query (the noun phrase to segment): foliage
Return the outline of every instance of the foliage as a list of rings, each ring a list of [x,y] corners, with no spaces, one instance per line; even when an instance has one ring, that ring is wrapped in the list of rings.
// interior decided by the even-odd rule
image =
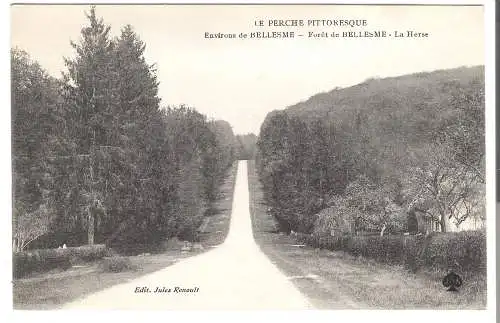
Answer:
[[[256,161],[266,200],[272,214],[278,221],[281,231],[324,232],[337,228],[341,231],[345,230],[345,222],[352,224],[351,233],[377,230],[381,235],[408,230],[407,212],[412,213],[417,208],[440,223],[441,231],[448,231],[450,221],[458,225],[472,216],[484,221],[484,151],[484,67],[473,67],[416,74],[384,79],[372,79],[358,85],[321,94],[283,110],[269,113],[261,128],[257,145]]]
[[[23,277],[32,272],[42,272],[57,268],[62,269],[66,269],[70,268],[72,264],[80,262],[88,262],[97,260],[109,255],[110,251],[103,245],[95,245],[91,246],[69,247],[68,248],[32,250],[21,252],[17,252],[13,254],[13,270],[14,278],[18,278]]]
[[[237,159],[242,160],[250,160],[255,158],[257,138],[256,134],[250,133],[251,134],[237,135],[236,138],[235,148]]]
[[[49,76],[36,62],[32,61],[27,53],[17,48],[12,50],[11,57],[12,118],[12,147],[14,152],[12,160],[13,165],[13,194],[15,200],[13,204],[13,226],[14,250],[20,251],[27,247],[31,242],[48,231],[48,223],[53,217],[51,211],[56,202],[50,192],[50,179],[47,154],[48,156],[54,148],[54,142],[57,135],[55,128],[58,122],[57,115],[59,97],[57,91],[57,82]]]
[[[339,184],[336,180],[340,175],[336,174],[328,169],[324,171],[326,178],[320,177],[321,181],[314,177],[315,173],[323,169],[314,163],[322,163],[327,168],[328,155],[322,156],[323,160],[313,151],[322,145],[308,144],[311,140],[316,139],[312,135],[313,131],[306,123],[297,118],[290,118],[284,113],[277,113],[269,120],[269,124],[263,124],[257,145],[259,150],[257,157],[259,172],[264,188],[266,201],[271,208],[271,212],[277,219],[282,231],[289,231],[311,232],[315,218],[312,216],[325,207],[326,195],[338,188]]]
[[[317,234],[296,234],[299,240],[313,247],[346,252],[352,255],[373,259],[379,262],[402,265],[413,271],[424,269],[445,272],[453,270],[459,273],[470,274],[477,274],[486,271],[486,237],[484,231],[461,231],[463,232],[435,233],[428,236],[415,235],[361,236],[354,236],[350,235],[336,236]]]
[[[109,258],[103,259],[103,260],[100,265],[100,267],[103,272],[108,272],[117,273],[126,271],[137,270],[138,268],[137,266],[133,264],[129,257],[114,256]]]
[[[345,193],[347,197],[347,202],[350,207],[356,209],[357,213],[354,217],[358,224],[356,229],[366,231],[375,230],[379,230],[382,236],[388,227],[390,232],[404,231],[406,224],[406,215],[402,207],[396,204],[397,198],[398,190],[388,185],[376,185],[365,176],[361,175],[347,186]]]
[[[352,234],[352,229],[355,218],[356,218],[357,210],[350,207],[347,204],[341,197],[338,197],[338,201],[331,203],[331,206],[320,211],[314,224],[313,234],[325,236],[338,236]]]
[[[82,28],[80,40],[71,43],[75,55],[65,59],[67,69],[60,80],[51,79],[26,53],[16,49],[12,51],[13,141],[14,171],[14,209],[15,246],[25,246],[31,239],[38,248],[61,245],[71,239],[71,244],[104,243],[112,247],[151,244],[176,236],[194,239],[193,233],[200,224],[205,210],[217,196],[217,189],[226,171],[235,159],[234,148],[235,137],[228,122],[209,120],[194,109],[183,106],[162,108],[158,94],[158,84],[155,66],[147,63],[144,57],[146,46],[130,25],[123,27],[117,37],[110,37],[111,27],[96,15],[95,7],[87,14],[88,24]]]
[[[486,260],[486,235],[484,231],[463,231],[461,232],[442,234],[434,234],[421,254],[422,261],[422,265],[429,268],[437,270],[452,270],[468,272],[486,272],[487,265]]]
[[[483,212],[482,206],[485,202],[482,181],[478,175],[468,167],[456,162],[451,157],[448,151],[448,146],[440,145],[436,147],[428,146],[415,151],[415,166],[410,168],[408,174],[413,185],[411,187],[415,202],[427,202],[425,206],[416,206],[419,210],[424,212],[439,220],[441,227],[441,231],[448,231],[449,220],[453,220],[455,224],[459,224],[469,217],[481,216],[479,213]]]

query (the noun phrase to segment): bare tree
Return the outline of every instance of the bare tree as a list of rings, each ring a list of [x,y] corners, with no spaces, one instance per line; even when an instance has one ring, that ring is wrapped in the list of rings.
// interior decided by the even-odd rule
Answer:
[[[49,215],[50,213],[45,204],[40,205],[35,211],[29,212],[18,202],[14,210],[13,225],[13,251],[18,252],[25,250],[29,244],[48,232],[50,221]]]
[[[427,206],[424,211],[429,214],[439,219],[441,231],[445,233],[449,229],[447,224],[448,220],[455,220],[455,223],[459,224],[469,217],[478,212],[484,194],[479,194],[482,190],[482,179],[473,171],[451,158],[451,154],[445,145],[433,145],[415,152],[416,163],[409,170],[410,184],[413,188],[413,194],[417,200],[426,201]]]

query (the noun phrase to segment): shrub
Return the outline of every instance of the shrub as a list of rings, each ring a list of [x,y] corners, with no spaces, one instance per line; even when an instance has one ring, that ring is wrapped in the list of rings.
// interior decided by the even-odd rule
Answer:
[[[48,249],[32,250],[21,252],[13,253],[13,274],[14,278],[21,278],[32,272],[43,272],[58,268],[65,270],[69,268],[75,263],[95,261],[104,257],[110,254],[110,250],[104,245],[95,245],[91,246],[70,247],[65,249]]]
[[[68,253],[62,253],[55,249],[46,249],[44,250],[37,250],[15,253],[13,256],[13,274],[14,278],[20,278],[32,272],[39,272],[48,271],[56,268],[67,269],[71,267],[70,257]]]
[[[116,273],[121,272],[133,270],[137,270],[139,268],[133,264],[132,263],[129,257],[126,257],[114,256],[109,258],[105,258],[102,262],[100,266],[102,271],[107,272],[112,272]]]
[[[104,245],[94,245],[90,246],[86,245],[87,246],[73,247],[65,249],[56,249],[59,250],[64,250],[69,253],[72,261],[77,262],[90,262],[98,260],[111,255],[111,250]]]

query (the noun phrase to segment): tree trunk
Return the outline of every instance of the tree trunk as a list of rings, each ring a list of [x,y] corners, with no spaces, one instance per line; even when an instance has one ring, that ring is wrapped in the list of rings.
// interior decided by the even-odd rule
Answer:
[[[384,224],[381,230],[380,234],[381,238],[383,236],[386,229],[386,224]]]
[[[446,217],[444,214],[441,214],[440,220],[440,224],[441,232],[447,232]]]
[[[88,243],[89,245],[93,245],[94,243],[94,216],[93,216],[91,208],[89,206],[88,211]]]
[[[92,199],[95,199],[94,184],[93,160],[93,156],[95,156],[95,152],[96,136],[95,129],[93,129],[93,135],[91,144],[90,149],[89,160],[90,190]],[[94,204],[94,200],[89,201],[88,212],[88,245],[94,245],[94,215],[92,211],[92,204]],[[95,87],[94,92],[95,94]]]

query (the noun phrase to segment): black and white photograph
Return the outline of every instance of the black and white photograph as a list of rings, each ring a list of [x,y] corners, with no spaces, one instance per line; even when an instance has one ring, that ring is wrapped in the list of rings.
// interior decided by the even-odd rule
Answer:
[[[11,293],[13,311],[94,310],[461,310],[487,310],[495,307],[491,246],[494,235],[494,178],[488,160],[494,161],[494,138],[486,138],[494,107],[488,104],[489,73],[485,4],[475,2],[447,4],[267,4],[263,3],[203,4],[99,4],[10,4],[10,107],[12,256]]]

